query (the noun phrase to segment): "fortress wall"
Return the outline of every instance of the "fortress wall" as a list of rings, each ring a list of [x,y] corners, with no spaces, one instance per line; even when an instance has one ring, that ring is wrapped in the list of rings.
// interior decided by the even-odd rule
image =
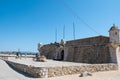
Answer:
[[[67,57],[68,58],[64,60],[69,61],[77,62],[86,63],[109,63],[110,61],[110,56],[108,44],[109,43],[109,39],[108,37],[98,36],[99,37],[95,37],[83,39],[71,41],[68,41],[65,46],[65,49],[66,47],[68,52]]]
[[[70,41],[67,41],[64,48],[64,60],[67,61],[75,62],[88,63],[109,63],[110,61],[110,56],[108,44],[109,42],[109,37],[99,36],[95,37],[94,37],[82,39]],[[48,59],[53,59],[55,55],[57,47],[58,49],[59,47],[59,43],[53,43],[55,44],[51,44],[43,45],[41,49],[41,55],[45,55]]]
[[[95,63],[93,64],[98,63],[109,63],[110,61],[109,47],[105,45],[97,45],[93,46],[85,46],[73,47],[69,47],[68,49],[69,53],[68,51],[69,55],[68,53],[66,61],[80,62],[83,63]]]
[[[66,46],[71,46],[84,45],[91,45],[98,44],[109,43],[109,37],[101,36],[95,36],[97,37],[93,37],[81,39],[76,40],[66,41]]]
[[[75,74],[79,74],[86,71],[91,72],[105,71],[118,70],[118,65],[116,64],[89,64],[78,66],[70,65],[72,66],[63,66],[49,67],[45,66],[47,67],[38,67],[30,66],[26,65],[13,62],[9,61],[6,61],[12,68],[25,73],[31,75],[32,77],[41,78],[52,77],[59,76],[68,75]]]
[[[57,45],[59,44],[48,44],[43,46],[42,46],[40,50],[40,54],[45,56],[49,59],[53,59],[56,52],[56,49],[59,47]]]

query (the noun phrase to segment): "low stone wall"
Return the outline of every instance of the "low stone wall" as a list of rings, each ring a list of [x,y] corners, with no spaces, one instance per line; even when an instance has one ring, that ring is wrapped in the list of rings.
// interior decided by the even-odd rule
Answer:
[[[56,67],[52,68],[54,67],[52,67],[48,69],[48,77],[52,77],[56,76],[67,75],[75,74],[79,74],[86,71],[91,72],[105,71],[118,70],[118,66],[115,64],[89,64],[91,65],[77,66],[70,66]]]
[[[41,78],[45,77],[43,78],[47,77],[51,77],[60,76],[66,75],[77,74],[81,73],[85,71],[94,72],[103,71],[118,70],[118,65],[116,64],[92,64],[77,66],[69,66],[55,67],[38,67],[30,66],[22,64],[12,62],[8,61],[6,61],[12,68],[13,66],[13,68],[26,73],[34,77],[39,77]]]
[[[48,77],[47,74],[48,76],[48,71],[47,70],[49,69],[42,67],[33,67],[35,66],[21,64],[9,61],[6,60],[6,63],[9,65],[14,69],[21,72],[26,73],[30,76],[33,77],[37,78],[40,77],[40,78],[44,77]]]

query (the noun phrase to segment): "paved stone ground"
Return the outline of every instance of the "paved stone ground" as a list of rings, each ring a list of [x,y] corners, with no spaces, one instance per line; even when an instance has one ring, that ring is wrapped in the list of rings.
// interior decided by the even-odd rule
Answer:
[[[79,77],[79,74],[73,75],[69,75],[57,77],[45,78],[30,78],[25,76],[21,74],[20,74],[9,67],[4,61],[0,59],[0,80],[120,80],[120,71],[113,71],[101,72],[93,73],[93,76],[85,77]],[[26,59],[26,62],[25,62],[23,58],[23,60],[19,60],[20,59],[16,60],[16,62],[19,61],[21,62],[24,61],[24,63],[25,63],[31,61],[30,59]],[[15,58],[11,58],[11,60],[15,60]],[[30,64],[29,62],[28,64]]]
[[[4,61],[0,59],[0,80],[26,80],[26,77],[24,75],[20,74],[9,67]]]
[[[33,61],[33,59],[31,58],[23,58],[19,59],[21,58],[17,59],[14,57],[9,57],[8,60],[14,62],[23,64],[28,65],[34,66],[37,67],[51,67],[64,66],[70,66],[74,65],[75,66],[87,65],[89,64],[84,64],[86,63],[82,64],[84,63],[80,63],[68,62],[62,61],[48,60],[46,61],[48,62],[41,62]]]

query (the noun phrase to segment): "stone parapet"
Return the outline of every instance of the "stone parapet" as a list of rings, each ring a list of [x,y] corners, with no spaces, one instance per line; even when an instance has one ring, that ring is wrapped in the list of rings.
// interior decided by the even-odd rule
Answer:
[[[93,72],[105,71],[118,70],[118,66],[115,64],[89,64],[91,65],[77,66],[70,66],[56,67],[52,67],[48,69],[48,77],[62,76],[66,75],[79,74],[86,71],[94,73]]]
[[[6,63],[12,67],[14,69],[21,72],[26,74],[32,77],[38,78],[42,78],[45,77],[43,78],[48,77],[48,71],[46,70],[49,70],[43,67],[36,67],[29,65],[31,66],[26,65],[13,62],[9,61],[6,61]]]
[[[11,67],[15,69],[28,74],[32,76],[33,77],[41,78],[52,77],[59,76],[68,75],[75,74],[79,74],[85,71],[93,72],[104,71],[118,70],[118,65],[116,64],[89,64],[78,66],[73,66],[75,65],[71,66],[63,66],[49,67],[45,66],[47,67],[38,67],[30,66],[26,65],[13,62],[9,61],[6,61]]]

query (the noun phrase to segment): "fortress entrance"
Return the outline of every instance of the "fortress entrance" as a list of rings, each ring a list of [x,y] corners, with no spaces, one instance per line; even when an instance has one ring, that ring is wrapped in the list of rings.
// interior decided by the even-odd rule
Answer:
[[[61,60],[64,60],[64,50],[62,50],[60,54],[61,58]]]
[[[59,46],[56,50],[56,52],[54,56],[54,60],[61,60],[59,61],[64,60],[64,50],[63,46]]]

